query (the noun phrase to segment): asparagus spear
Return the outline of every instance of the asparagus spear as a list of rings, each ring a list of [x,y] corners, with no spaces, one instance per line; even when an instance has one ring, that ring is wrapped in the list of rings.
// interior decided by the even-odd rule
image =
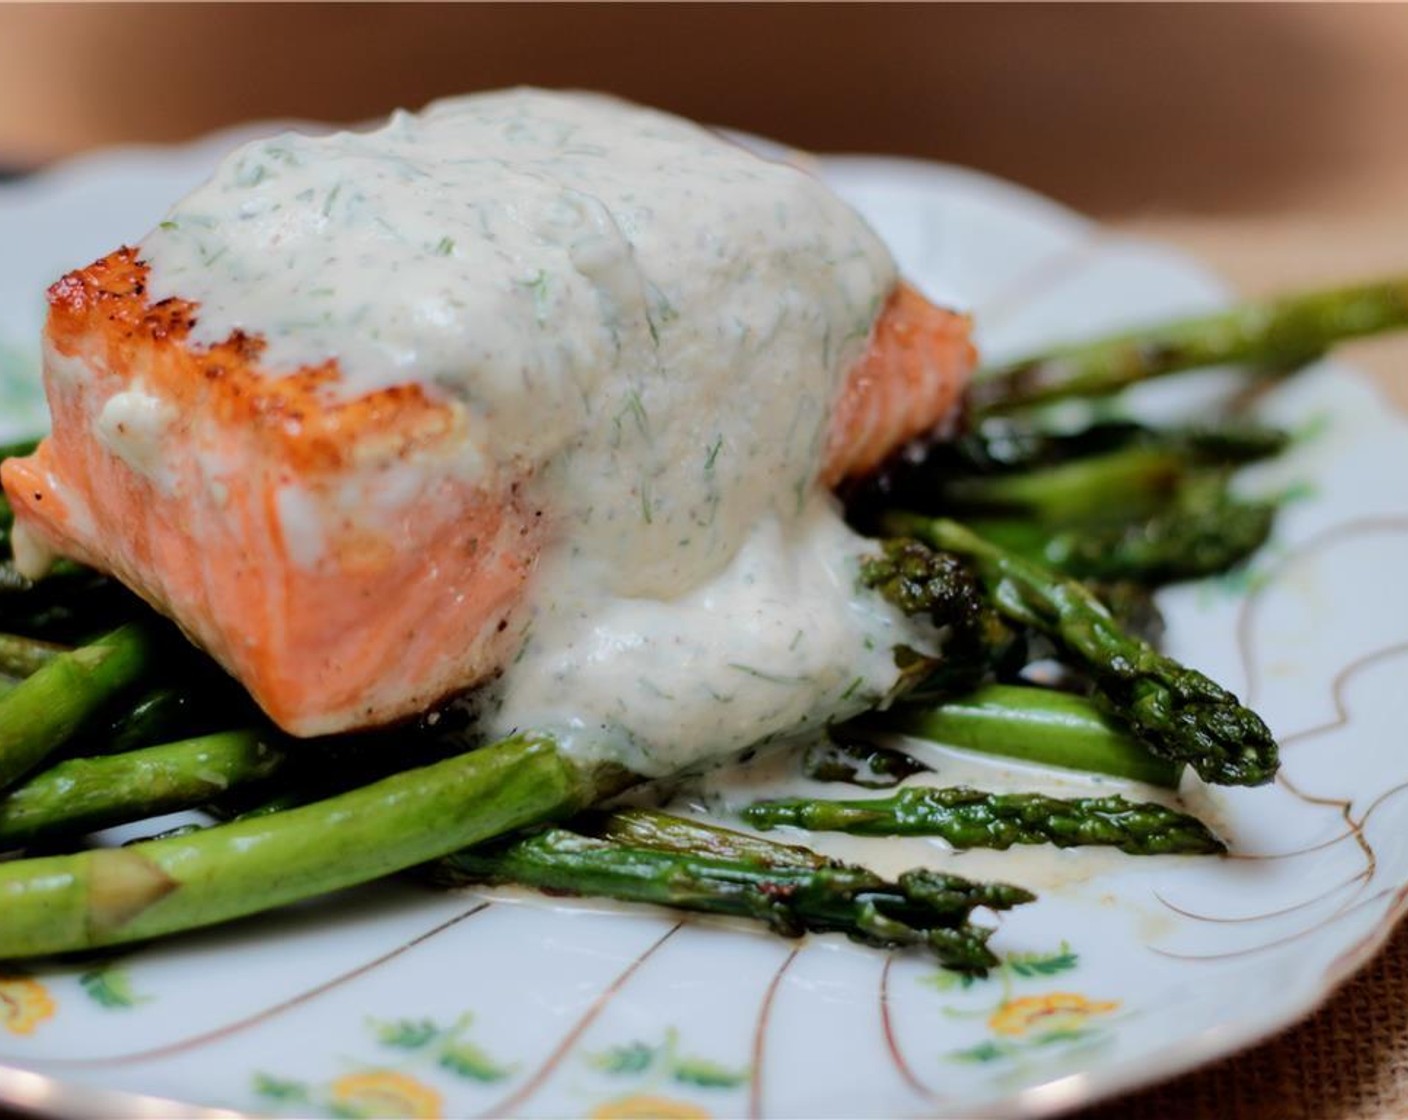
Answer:
[[[32,454],[38,446],[39,437],[12,442],[8,444],[0,445],[0,463],[9,458],[26,456]]]
[[[1160,654],[1146,643],[1122,631],[1096,597],[1080,583],[1009,553],[953,521],[895,512],[886,521],[892,532],[913,536],[969,560],[986,585],[994,605],[1007,619],[1040,630],[1090,678],[1094,697],[1155,754],[1170,761],[1189,763],[1204,780],[1217,784],[1258,785],[1272,780],[1278,765],[1276,743],[1260,717],[1240,704],[1237,698],[1202,674]]]
[[[972,689],[995,669],[1018,667],[1026,655],[1023,634],[1007,625],[988,602],[980,583],[962,560],[936,552],[915,540],[883,541],[880,554],[863,560],[860,581],[909,615],[927,615],[934,626],[947,632],[941,658],[928,658],[904,647],[896,653],[903,669],[898,691],[912,693],[918,688],[926,695],[958,694]]]
[[[1040,549],[1040,559],[1062,571],[1081,578],[1107,580],[1135,580],[1154,585],[1219,574],[1248,558],[1264,544],[1273,526],[1277,509],[1274,503],[1240,500],[1232,495],[1224,480],[1210,477],[1181,487],[1171,505],[1142,522],[1104,529],[1068,530],[1053,534]]]
[[[1029,476],[1026,482],[1004,484],[1019,502],[1052,504],[1059,489],[1067,492],[1062,501],[1086,510],[1094,507],[1101,517],[1109,517],[1103,505],[1111,495],[1097,488],[1081,497],[1079,471],[1057,474],[1056,483],[1045,482],[1046,471],[1096,459],[1138,463],[1155,455],[1176,460],[1183,474],[1210,468],[1229,468],[1277,455],[1290,443],[1291,436],[1283,430],[1240,422],[1160,428],[1126,420],[1100,421],[1076,430],[1058,430],[1021,418],[991,417],[951,438],[927,445],[919,456],[900,456],[869,480],[852,489],[847,498],[851,517],[863,520],[869,511],[896,507],[946,513],[951,511],[950,487],[976,487],[973,498],[989,497],[989,506],[1008,496],[1001,485],[986,495],[981,484],[990,485],[994,476]],[[1123,484],[1128,480],[1107,472],[1084,471],[1086,482]],[[1136,451],[1144,453],[1129,460],[1119,456]]]
[[[207,721],[223,719],[227,726],[237,715],[228,703],[215,705],[218,714],[198,712],[198,700],[189,689],[162,684],[139,695],[132,704],[114,715],[105,726],[85,738],[85,745],[91,744],[94,753],[116,754],[160,743],[193,731],[203,715]]]
[[[1167,451],[1191,464],[1202,466],[1234,466],[1274,456],[1288,447],[1291,437],[1284,430],[1243,422],[1156,427],[1129,420],[1102,420],[1072,431],[1056,430],[1025,420],[999,416],[984,421],[952,440],[932,445],[916,463],[897,462],[893,473],[922,476],[931,483],[955,477],[1030,471],[1133,448]]]
[[[837,801],[796,798],[757,802],[741,811],[746,824],[764,830],[786,825],[821,831],[838,831],[867,836],[938,836],[956,848],[1007,848],[1014,844],[1054,844],[1061,847],[1092,845],[1112,846],[1133,855],[1222,853],[1226,849],[1201,822],[1186,814],[1153,802],[1133,802],[1121,797],[1059,799],[1032,793],[996,794],[964,787],[937,788],[909,787],[883,799]]]
[[[214,667],[202,660],[185,667],[169,669],[169,678],[140,691],[84,731],[72,745],[70,754],[113,754],[223,730],[262,722],[262,713],[245,692],[228,679],[207,671]]]
[[[1107,583],[1136,582],[1150,587],[1218,574],[1247,559],[1265,543],[1275,522],[1276,504],[1233,497],[1224,480],[1212,477],[1186,481],[1163,508],[1144,518],[1113,524],[1047,528],[1037,521],[1012,518],[973,518],[968,527],[998,546],[1081,579]]]
[[[1151,587],[1134,579],[1123,578],[1111,580],[1083,580],[1085,584],[1122,629],[1156,648],[1160,648],[1165,631],[1165,619],[1156,601]]]
[[[431,765],[400,773],[356,790],[302,807],[213,827],[185,836],[142,842],[129,847],[0,863],[0,960],[83,950],[148,938],[225,921],[384,876],[502,834],[576,812],[628,783],[619,769],[585,769],[563,755],[549,737],[518,734],[499,743]]]
[[[0,698],[0,790],[5,789],[65,744],[82,725],[150,670],[156,643],[152,632],[143,626],[127,625],[85,646],[58,655]]]
[[[930,705],[902,704],[886,712],[863,718],[863,724],[976,752],[1079,771],[1105,774],[1177,789],[1181,767],[1153,755],[1086,698],[1045,688],[991,684],[966,695]]]
[[[909,871],[891,883],[863,868],[842,864],[801,848],[777,844],[661,813],[637,811],[587,823],[587,834],[556,827],[528,837],[457,853],[436,864],[435,875],[451,883],[517,883],[556,893],[588,894],[763,921],[779,935],[795,937],[806,931],[839,931],[864,944],[882,947],[926,944],[946,967],[981,972],[997,962],[985,943],[991,931],[968,922],[975,907],[1003,910],[1034,899],[1028,891],[1002,884],[982,884],[928,870]]]
[[[809,746],[803,757],[802,768],[806,777],[823,782],[842,782],[875,789],[894,787],[907,777],[931,769],[905,753],[850,737],[843,730],[831,729],[827,737]]]
[[[938,488],[930,504],[945,511],[1018,516],[1030,523],[1050,528],[1085,522],[1115,522],[1148,516],[1161,508],[1188,472],[1188,462],[1173,452],[1152,448],[1134,447],[1098,456],[1075,460],[1033,472],[955,479]]]
[[[63,835],[74,836],[133,820],[200,805],[233,786],[262,780],[281,770],[287,757],[265,733],[246,730],[226,732],[107,757],[70,759],[36,775],[0,798],[0,848],[18,847]]]
[[[17,635],[0,633],[0,672],[17,677],[28,677],[60,654],[66,652],[68,647],[59,644]]]
[[[1170,516],[1170,502],[1185,524],[1196,512],[1202,521],[1237,530],[1239,541],[1249,538],[1236,521],[1239,509],[1225,493],[1225,468],[1280,451],[1289,437],[1273,429],[1231,427],[1156,431],[1134,424],[1101,424],[1071,435],[1035,437],[1058,446],[1030,451],[1020,470],[1007,469],[1022,453],[1010,452],[1001,468],[953,473],[941,447],[919,464],[900,463],[893,468],[883,496],[888,507],[1011,519],[991,526],[1008,543],[1035,553],[1045,546],[1054,532],[1094,525],[1116,525]],[[1264,507],[1248,506],[1248,519],[1260,522],[1269,516]],[[1207,499],[1222,488],[1225,499],[1215,511]],[[1182,529],[1173,539],[1186,539],[1190,530]]]
[[[1294,369],[1314,359],[1340,340],[1408,327],[1408,277],[1390,277],[1380,281],[1247,303],[1227,310],[1153,326],[1099,340],[1061,347],[981,373],[969,390],[969,406],[976,415],[1003,413],[1063,398],[1106,396],[1142,380],[1195,368],[1228,364],[1248,364],[1275,370]]]
[[[119,585],[98,573],[66,561],[59,561],[52,572],[37,582],[21,576],[9,561],[0,561],[0,624],[8,631],[68,643],[117,626],[147,613],[138,599]]]

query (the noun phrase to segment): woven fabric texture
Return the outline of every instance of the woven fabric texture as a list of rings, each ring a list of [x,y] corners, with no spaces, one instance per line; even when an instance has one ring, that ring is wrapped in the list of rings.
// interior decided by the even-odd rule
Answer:
[[[1399,927],[1382,953],[1336,993],[1312,1018],[1263,1044],[1161,1086],[1075,1113],[1072,1120],[1408,1120],[1408,923]]]

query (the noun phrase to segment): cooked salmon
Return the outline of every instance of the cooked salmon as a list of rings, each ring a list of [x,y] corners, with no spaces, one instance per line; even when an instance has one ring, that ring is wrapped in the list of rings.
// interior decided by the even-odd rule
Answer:
[[[422,455],[459,436],[454,414],[413,386],[389,389],[343,405],[328,405],[316,390],[338,374],[335,363],[274,377],[260,370],[260,339],[239,334],[208,350],[185,344],[195,307],[174,299],[151,306],[145,296],[145,266],[125,248],[59,281],[49,292],[46,381],[54,429],[33,457],[6,461],[3,480],[21,523],[53,551],[111,573],[171,617],[247,687],[271,718],[294,734],[310,735],[387,722],[416,712],[493,674],[513,652],[511,620],[542,545],[542,511],[528,508],[515,480],[493,490],[448,484],[442,494],[414,496],[378,537],[357,523],[336,527],[323,563],[302,564],[279,511],[281,486],[295,478],[309,494],[351,483],[371,498],[378,483],[359,464]],[[966,317],[934,306],[908,286],[899,287],[880,316],[865,356],[854,366],[835,412],[823,476],[829,484],[870,471],[893,449],[948,417],[975,361]],[[182,417],[201,416],[203,424],[173,426],[163,436],[161,474],[138,472],[100,436],[105,405],[135,381]],[[212,440],[224,467],[220,480],[203,478]]]
[[[455,413],[414,386],[388,389],[344,404],[329,404],[317,389],[339,375],[335,362],[276,376],[260,369],[261,339],[239,333],[207,349],[186,342],[197,307],[177,299],[148,303],[145,265],[124,248],[60,280],[48,292],[46,383],[53,431],[32,457],[5,461],[3,483],[25,532],[51,550],[111,573],[171,618],[244,684],[273,720],[295,735],[320,734],[395,721],[490,677],[512,656],[519,631],[511,622],[543,544],[545,518],[526,502],[518,479],[491,488],[445,481],[439,494],[408,495],[376,533],[350,521],[323,533],[324,554],[318,564],[303,563],[279,508],[289,480],[312,497],[349,484],[369,503],[380,503],[376,464],[422,456],[462,436]],[[823,477],[829,484],[869,471],[900,444],[948,417],[975,361],[966,317],[934,306],[908,286],[900,286],[886,305],[835,409]],[[132,420],[104,414],[111,401],[134,384],[183,421],[161,430],[161,471],[136,470],[122,450]],[[208,476],[212,453],[223,466],[218,479]]]

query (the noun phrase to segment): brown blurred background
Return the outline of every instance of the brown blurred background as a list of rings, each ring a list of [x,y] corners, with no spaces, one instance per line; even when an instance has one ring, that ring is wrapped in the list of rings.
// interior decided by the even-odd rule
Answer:
[[[767,134],[804,148],[913,154],[971,165],[1027,184],[1128,231],[1159,237],[1191,249],[1247,293],[1408,268],[1408,5],[820,6],[22,5],[0,5],[0,166],[30,166],[96,145],[183,139],[256,116],[356,121],[453,92],[525,82],[603,88],[706,120]],[[1386,956],[1311,1022],[1250,1056],[1090,1114],[1090,1120],[1217,1118],[1221,1120],[1345,1120],[1408,1115],[1408,932],[1400,931]],[[1348,348],[1398,403],[1408,409],[1408,342],[1392,338]]]
[[[704,120],[752,130],[816,149],[907,153],[972,165],[1022,182],[1087,212],[1191,246],[1249,291],[1389,268],[1408,252],[1408,150],[1402,116],[1408,103],[1408,6],[1400,5],[567,5],[0,5],[0,165],[30,165],[98,144],[181,139],[252,117],[304,117],[354,121],[452,92],[523,82],[605,88]],[[1374,362],[1386,343],[1360,348]]]
[[[911,153],[969,164],[1023,181],[1087,210],[1113,216],[1162,208],[1251,212],[1308,200],[1359,204],[1388,198],[1390,171],[1398,188],[1408,179],[1401,111],[1408,97],[1408,8],[1393,6],[933,6],[213,5],[13,5],[0,8],[0,155],[34,161],[97,144],[136,140],[177,140],[248,117],[293,115],[352,121],[452,92],[524,82],[606,88],[702,119],[757,130],[806,147]]]

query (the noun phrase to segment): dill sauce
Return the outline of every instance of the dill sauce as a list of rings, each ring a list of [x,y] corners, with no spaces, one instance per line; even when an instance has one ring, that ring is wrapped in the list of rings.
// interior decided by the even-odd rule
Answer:
[[[484,706],[493,732],[526,726],[560,733],[567,748],[654,775],[859,710],[894,682],[892,645],[915,638],[884,604],[855,594],[855,558],[865,551],[816,482],[834,400],[896,278],[890,254],[862,220],[809,174],[762,159],[689,121],[601,96],[520,89],[444,100],[366,133],[274,136],[239,148],[142,243],[152,300],[178,295],[201,304],[192,342],[213,344],[237,328],[264,336],[266,370],[337,361],[336,400],[411,382],[463,412],[471,434],[447,462],[404,464],[399,493],[428,492],[434,476],[525,480],[553,526],[525,607],[517,613],[522,645]],[[299,556],[315,563],[319,545],[294,482],[280,507]]]

